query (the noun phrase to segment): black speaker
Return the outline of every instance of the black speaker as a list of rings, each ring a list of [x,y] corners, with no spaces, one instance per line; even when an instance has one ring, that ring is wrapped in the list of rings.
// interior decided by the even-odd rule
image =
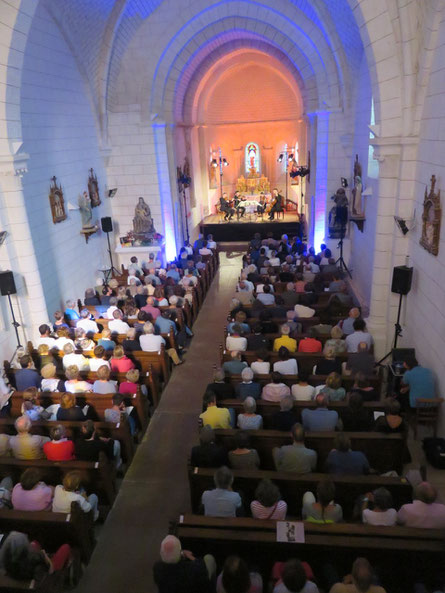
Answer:
[[[404,266],[396,266],[393,270],[392,284],[391,289],[392,292],[397,294],[406,295],[410,292],[412,281],[413,272],[413,268],[408,267]]]
[[[101,225],[102,231],[106,232],[106,233],[114,231],[113,230],[112,220],[111,217],[104,217],[102,218],[101,219]]]
[[[2,271],[0,274],[0,291],[2,296],[4,296],[12,294],[16,294],[16,288],[13,273],[12,271]]]

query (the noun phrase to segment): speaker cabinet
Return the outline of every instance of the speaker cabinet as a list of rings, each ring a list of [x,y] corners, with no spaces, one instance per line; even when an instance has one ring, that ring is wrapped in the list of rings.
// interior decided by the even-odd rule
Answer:
[[[412,283],[413,269],[409,267],[403,266],[396,266],[393,270],[393,274],[391,290],[392,292],[397,294],[406,295],[410,292]]]
[[[112,220],[111,217],[102,217],[101,220],[101,225],[102,231],[106,232],[106,233],[114,231],[113,230]]]
[[[2,296],[10,295],[12,294],[16,294],[16,288],[13,273],[12,271],[2,271],[0,274],[0,291]]]

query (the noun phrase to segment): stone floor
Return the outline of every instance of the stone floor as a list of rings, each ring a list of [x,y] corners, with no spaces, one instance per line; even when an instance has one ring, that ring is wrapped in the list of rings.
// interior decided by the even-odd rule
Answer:
[[[151,576],[153,563],[158,559],[160,542],[168,530],[169,521],[190,508],[186,467],[190,449],[197,441],[198,426],[197,420],[205,387],[212,377],[213,365],[218,361],[218,351],[223,335],[222,330],[241,267],[241,251],[221,252],[221,265],[208,294],[193,329],[195,334],[185,358],[186,363],[175,369],[132,464],[124,479],[114,506],[105,524],[101,527],[97,545],[91,561],[77,589],[78,593],[104,592],[109,593],[147,593],[156,590]],[[409,443],[413,461],[410,467],[417,468],[425,462],[420,442],[425,433],[420,429],[419,439],[414,442],[411,436]],[[442,500],[445,501],[445,472],[428,467],[428,479],[439,487]],[[232,247],[239,250],[241,245]]]
[[[223,328],[241,267],[241,252],[227,252],[221,254],[221,264],[193,328],[195,335],[185,356],[185,364],[175,369],[143,440],[123,481],[113,508],[100,532],[98,542],[90,563],[77,589],[78,593],[106,592],[111,593],[146,593],[156,590],[152,578],[152,565],[159,556],[159,544],[168,531],[169,521],[190,509],[187,475],[187,460],[191,447],[197,443],[198,425],[197,420],[205,387],[212,379],[213,366],[218,360],[219,346],[223,338]]]

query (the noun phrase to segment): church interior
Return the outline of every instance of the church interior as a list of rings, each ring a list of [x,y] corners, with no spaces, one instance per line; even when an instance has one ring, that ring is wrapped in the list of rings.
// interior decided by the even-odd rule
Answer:
[[[443,198],[445,170],[445,0],[0,0],[0,431],[0,591],[75,592],[317,593],[444,593],[445,513],[445,415],[442,397],[445,386],[445,236]],[[318,462],[306,471],[280,469],[279,452],[290,445],[317,452]],[[348,450],[338,435],[349,438],[349,453],[361,453],[368,464],[363,472],[328,471],[332,454]],[[52,498],[40,509],[13,502],[43,484],[49,484]],[[193,463],[192,447],[224,449],[223,461]],[[306,422],[307,413],[321,409],[339,417],[329,430]],[[61,460],[47,455],[44,446],[60,441],[77,447]],[[394,510],[398,520],[366,525],[362,504],[374,515]],[[271,505],[258,503],[260,486],[281,491]],[[275,414],[292,414],[293,424],[280,434]],[[359,354],[373,362],[369,373],[350,366]],[[307,493],[322,510],[320,519],[307,510]],[[384,489],[392,501],[379,510],[376,500]],[[259,460],[244,466],[237,456],[247,452]],[[23,454],[16,453],[21,438],[34,439]],[[82,449],[93,442],[96,458],[82,457]],[[297,386],[313,389],[312,397],[299,399]],[[326,521],[324,513],[339,508],[343,517]],[[261,416],[261,423],[242,430],[242,422]],[[14,557],[15,546],[24,546],[22,561]],[[367,415],[366,428],[356,428],[361,414]],[[81,415],[60,414],[73,405]],[[279,517],[276,507],[283,502],[288,512]],[[56,513],[58,496],[68,507]],[[389,417],[387,435],[378,428]],[[416,511],[416,523],[405,518]]]

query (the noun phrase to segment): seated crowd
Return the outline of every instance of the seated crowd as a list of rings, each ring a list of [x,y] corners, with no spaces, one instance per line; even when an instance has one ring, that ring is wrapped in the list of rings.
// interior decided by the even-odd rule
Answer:
[[[200,512],[207,517],[224,518],[248,517],[264,520],[301,520],[320,525],[344,522],[343,508],[336,500],[335,477],[376,474],[365,454],[352,448],[348,432],[377,432],[407,436],[408,428],[397,397],[390,397],[384,401],[384,413],[375,414],[364,403],[380,401],[380,380],[374,357],[374,342],[329,249],[323,245],[320,254],[306,247],[299,239],[282,236],[279,242],[270,236],[262,241],[257,233],[250,243],[231,308],[226,333],[224,357],[203,397],[203,411],[200,415],[200,444],[193,447],[190,460],[192,468],[214,468],[214,488],[202,490]],[[160,593],[186,590],[225,593],[315,593],[322,590],[334,593],[385,593],[377,573],[366,558],[359,557],[354,561],[351,573],[343,578],[332,565],[316,575],[308,563],[296,558],[275,564],[267,582],[263,571],[227,550],[225,560],[208,554],[200,558],[181,548],[181,542],[170,534],[161,543],[161,560],[154,565],[154,578]],[[254,496],[249,498],[240,486],[236,489],[236,476],[262,469],[261,455],[251,444],[250,434],[260,438],[266,422],[258,408],[261,401],[278,403],[277,409],[267,416],[267,429],[290,433],[291,443],[273,449],[273,463],[277,472],[302,475],[320,471],[317,452],[305,444],[306,433],[336,432],[333,447],[323,462],[322,470],[326,475],[312,491],[307,491],[297,505],[298,515],[288,515],[288,500],[271,478],[258,479]],[[439,502],[436,487],[419,478],[413,488],[412,502],[395,506],[390,490],[382,486],[358,496],[354,509],[354,521],[381,527],[401,526],[445,529],[445,506]],[[419,366],[414,358],[405,361],[404,390],[410,392],[410,406],[416,408],[418,398],[434,391],[431,371]],[[218,430],[238,429],[231,440],[220,440]],[[317,355],[315,364],[309,369],[299,353]],[[334,405],[344,401],[340,416]],[[297,415],[297,402],[308,402],[307,407],[301,406]],[[239,401],[236,413],[231,400]],[[422,584],[418,591],[426,591]]]
[[[74,501],[92,522],[105,517],[107,493],[95,492],[95,487],[106,488],[106,480],[114,481],[117,472],[122,469],[121,443],[118,439],[103,436],[103,428],[97,429],[96,419],[119,428],[125,415],[131,435],[136,436],[141,426],[134,409],[126,408],[126,397],[147,393],[137,355],[139,351],[158,353],[163,345],[175,366],[181,363],[187,339],[193,335],[190,328],[194,318],[184,316],[188,302],[195,307],[195,288],[203,278],[210,279],[209,265],[214,272],[216,260],[209,261],[217,247],[210,235],[207,242],[201,236],[192,248],[188,243],[177,259],[165,268],[151,254],[147,263],[142,265],[133,257],[127,273],[105,285],[85,290],[84,303],[77,308],[74,299],[67,300],[65,311],[55,311],[53,327],[44,322],[39,328],[40,337],[33,352],[18,352],[18,367],[7,374],[10,385],[1,380],[2,401],[1,416],[6,419],[12,414],[12,400],[21,397],[20,411],[15,407],[16,418],[6,425],[16,434],[0,433],[0,456],[7,468],[8,458],[20,461],[20,474],[0,476],[0,507],[23,513],[43,512],[65,513],[69,522]],[[13,531],[4,540],[0,551],[1,577],[8,578],[34,588],[36,584],[46,590],[45,579],[56,572],[69,570],[76,556],[71,545],[65,544],[50,554],[24,533]],[[86,478],[85,470],[78,468],[93,467],[100,479]],[[110,396],[102,401],[99,413],[95,408],[94,397]],[[79,405],[79,396],[89,394],[89,405]],[[46,472],[49,461],[62,471]],[[58,579],[57,592],[64,582]],[[105,481],[103,472],[110,473]],[[200,290],[207,290],[203,283]]]

